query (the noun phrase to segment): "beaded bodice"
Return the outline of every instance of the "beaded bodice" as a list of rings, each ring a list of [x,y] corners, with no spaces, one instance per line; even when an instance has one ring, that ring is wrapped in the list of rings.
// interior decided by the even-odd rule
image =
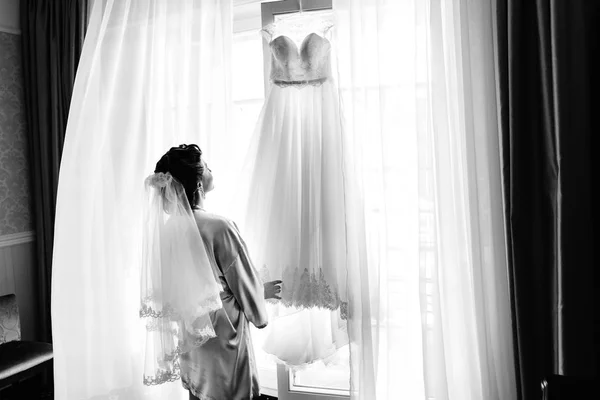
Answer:
[[[275,23],[268,25],[262,30],[263,34],[268,41],[271,52],[271,69],[270,78],[273,83],[280,86],[301,85],[319,85],[331,77],[331,44],[327,36],[330,29],[333,25],[330,21],[321,20],[316,23],[308,24],[304,23]]]

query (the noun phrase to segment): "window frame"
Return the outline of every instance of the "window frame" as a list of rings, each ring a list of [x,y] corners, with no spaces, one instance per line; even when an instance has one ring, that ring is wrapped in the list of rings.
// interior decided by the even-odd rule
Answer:
[[[350,398],[349,393],[348,395],[330,394],[295,390],[291,387],[292,377],[292,371],[283,365],[279,364],[277,366],[277,374],[278,400],[346,400]]]

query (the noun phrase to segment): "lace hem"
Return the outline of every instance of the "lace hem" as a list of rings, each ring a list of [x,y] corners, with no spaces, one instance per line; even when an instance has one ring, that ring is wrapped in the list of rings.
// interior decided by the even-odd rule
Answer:
[[[179,318],[179,315],[169,303],[165,304],[161,310],[155,310],[152,306],[154,299],[149,296],[142,300],[140,307],[139,314],[140,318],[150,317],[153,318],[168,318],[175,319]]]
[[[168,302],[158,309],[153,308],[159,305],[161,297],[158,295],[153,293],[141,299],[139,314],[139,318],[168,318],[174,320],[181,319],[181,314]],[[211,311],[217,310],[223,306],[220,298],[220,294],[216,294],[205,299],[197,303],[194,311],[192,315],[204,315]]]
[[[222,307],[222,303],[219,294],[207,298],[197,304],[193,313],[188,310],[182,313],[187,317],[182,319],[181,314],[176,311],[170,303],[163,304],[161,311],[154,309],[153,306],[160,306],[159,301],[160,297],[154,294],[144,297],[141,304],[139,314],[141,318],[145,318],[145,326],[147,332],[160,332],[169,334],[182,345],[178,347],[178,354],[185,353],[196,347],[201,346],[209,340],[217,336],[211,321],[209,313]],[[166,381],[161,377],[161,382]],[[168,356],[164,359],[167,360]]]
[[[306,308],[310,309],[311,308],[319,308],[323,309],[324,308],[329,310],[334,311],[339,309],[340,315],[340,319],[346,321],[348,320],[348,302],[344,301],[340,301],[338,307],[332,307],[307,306],[296,302],[292,302],[281,300],[274,300],[270,299],[267,301],[275,303],[280,303],[287,307]]]
[[[165,371],[160,371],[154,376],[148,376],[144,375],[143,384],[147,386],[154,386],[170,382],[173,382],[181,378],[180,371],[175,372]]]
[[[348,302],[340,300],[337,289],[328,283],[321,268],[318,272],[314,271],[309,272],[306,267],[300,275],[298,269],[289,267],[283,271],[282,284],[281,300],[268,299],[269,302],[282,304],[287,307],[306,308],[314,308],[327,309],[331,311],[339,310],[341,320],[348,320]],[[265,282],[271,281],[270,273],[265,264],[260,271],[261,279]]]
[[[180,372],[176,372],[160,371],[155,377],[149,376],[144,376],[143,384],[147,386],[154,386],[170,382],[173,382],[181,378]]]
[[[311,86],[316,87],[321,86],[329,78],[325,77],[326,78],[321,78],[309,80],[291,81],[280,80],[276,79],[272,80],[273,84],[283,88],[291,86],[298,88],[302,88],[307,86]]]
[[[175,381],[181,378],[181,369],[179,359],[179,357],[182,353],[179,345],[172,353],[166,354],[160,362],[163,365],[168,365],[172,368],[160,368],[156,369],[153,375],[148,375],[144,374],[143,380],[143,384],[147,386],[153,386]]]

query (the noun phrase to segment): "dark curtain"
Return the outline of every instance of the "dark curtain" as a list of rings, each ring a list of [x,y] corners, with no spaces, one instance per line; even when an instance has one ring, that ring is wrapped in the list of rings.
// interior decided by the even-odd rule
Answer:
[[[87,25],[88,0],[20,0],[24,81],[27,116],[33,203],[36,235],[39,307],[40,317],[38,340],[52,342],[50,316],[50,299],[54,222],[59,171],[69,108],[76,71]]]
[[[600,117],[591,107],[592,89],[592,74],[600,73],[591,55],[597,52],[597,33],[592,27],[598,23],[598,1],[592,0],[493,0],[493,10],[502,167],[515,352],[519,398],[528,400],[541,399],[540,381],[551,373],[584,377],[595,375],[597,371],[595,341],[593,233],[591,190],[592,131],[598,132],[596,119]]]

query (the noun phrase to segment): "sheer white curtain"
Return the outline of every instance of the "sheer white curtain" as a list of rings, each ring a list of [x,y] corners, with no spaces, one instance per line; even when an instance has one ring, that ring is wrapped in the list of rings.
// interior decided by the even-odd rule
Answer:
[[[353,399],[410,399],[503,400],[516,398],[501,201],[490,5],[490,0],[333,0],[337,20],[338,68],[348,133],[354,140],[354,157],[359,169],[365,196],[367,226],[369,234],[369,264],[360,272],[362,283],[368,281],[354,297],[362,306],[363,318],[351,321],[351,339],[362,354],[351,359]]]
[[[236,143],[229,135],[231,26],[231,0],[97,0],[94,5],[79,67],[69,116],[58,190],[52,281],[52,308],[56,400],[107,399],[188,399],[179,381],[155,387],[143,387],[142,379],[145,330],[138,314],[139,307],[141,251],[141,204],[144,194],[144,178],[153,172],[156,162],[170,147],[185,143],[197,143],[203,149],[213,170],[221,171],[218,186],[228,187],[227,178],[232,175],[227,161],[231,143]],[[223,191],[216,191],[210,200],[217,206],[226,195]],[[220,141],[210,140],[213,133],[218,133]]]

